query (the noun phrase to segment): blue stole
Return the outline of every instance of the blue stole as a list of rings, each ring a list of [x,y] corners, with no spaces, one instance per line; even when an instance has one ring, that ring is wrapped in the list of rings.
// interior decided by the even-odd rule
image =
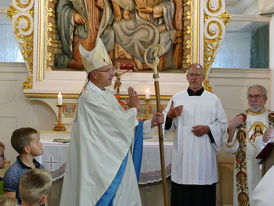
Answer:
[[[96,206],[113,206],[114,197],[123,177],[126,167],[128,158],[128,154],[127,154],[122,163],[113,181],[109,187],[103,195],[96,204]],[[143,121],[139,121],[139,124],[136,126],[135,131],[134,142],[134,146],[132,156],[133,161],[136,174],[137,182],[139,182],[139,178],[141,166],[142,157],[143,145]]]

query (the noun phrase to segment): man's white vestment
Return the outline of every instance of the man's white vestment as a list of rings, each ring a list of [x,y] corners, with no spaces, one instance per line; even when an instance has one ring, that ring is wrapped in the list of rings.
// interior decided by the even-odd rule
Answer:
[[[254,189],[253,194],[251,198],[252,202],[251,206],[273,206],[274,200],[274,191],[273,187],[274,183],[274,166],[272,166],[267,172],[261,180]]]
[[[165,137],[170,132],[175,130],[175,134],[173,142],[171,177],[172,181],[178,184],[205,185],[210,185],[217,182],[216,151],[218,149],[223,145],[223,138],[227,125],[227,119],[220,101],[218,97],[210,92],[204,91],[201,96],[189,96],[188,91],[183,91],[174,95],[169,102],[167,107],[164,112],[165,116],[168,112],[172,101],[174,102],[174,107],[181,105],[183,105],[183,111],[181,116],[173,119],[171,128],[165,132]],[[208,125],[214,140],[214,142],[211,141],[207,133],[200,137],[196,136],[192,133],[192,127],[196,125]]]
[[[137,112],[135,108],[129,109],[125,111],[118,102],[113,94],[109,90],[99,91],[94,85],[89,83],[79,98],[77,108],[76,117],[72,129],[70,143],[70,147],[66,167],[60,204],[60,206],[90,206],[96,205],[98,201],[110,186],[127,154],[128,158],[126,167],[123,178],[114,198],[114,205],[133,205],[139,206],[141,203],[136,175],[134,169],[130,148],[134,137],[134,131],[135,127],[138,123],[136,119]]]

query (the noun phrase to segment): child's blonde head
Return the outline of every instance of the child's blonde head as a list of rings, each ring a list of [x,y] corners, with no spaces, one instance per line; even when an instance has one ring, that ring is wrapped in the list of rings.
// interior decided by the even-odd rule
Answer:
[[[3,195],[4,196],[0,196],[0,205],[3,206],[17,206],[17,201],[16,199],[9,196]]]
[[[49,192],[51,187],[52,181],[51,176],[47,170],[37,169],[31,169],[26,172],[21,176],[19,184],[19,190],[20,196],[22,200],[23,201],[29,204],[34,204],[39,203],[42,197],[48,195]]]

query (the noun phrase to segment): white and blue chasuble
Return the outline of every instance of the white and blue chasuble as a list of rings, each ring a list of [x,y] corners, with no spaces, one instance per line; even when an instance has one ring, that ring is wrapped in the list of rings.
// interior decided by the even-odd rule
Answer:
[[[138,123],[136,119],[137,111],[135,108],[124,110],[110,90],[99,90],[93,85],[89,83],[79,98],[77,106],[77,111],[71,134],[70,145],[63,184],[60,206],[89,206],[94,205],[98,206],[102,205],[107,206],[117,205],[137,206],[142,205],[139,192],[138,183],[138,178],[141,165],[143,137],[143,128],[149,128],[142,122]]]

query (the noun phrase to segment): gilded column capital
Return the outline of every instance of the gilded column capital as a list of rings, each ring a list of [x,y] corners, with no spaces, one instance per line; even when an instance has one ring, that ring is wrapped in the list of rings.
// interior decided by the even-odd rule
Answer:
[[[229,14],[225,9],[225,4],[224,0],[207,0],[205,5],[204,12],[204,69],[205,79],[204,83],[205,89],[211,92],[212,92],[212,88],[209,83],[209,82],[206,77],[207,77],[210,71],[212,65],[214,61],[218,49],[220,44],[224,37],[225,33],[225,26],[230,22],[231,18]]]

